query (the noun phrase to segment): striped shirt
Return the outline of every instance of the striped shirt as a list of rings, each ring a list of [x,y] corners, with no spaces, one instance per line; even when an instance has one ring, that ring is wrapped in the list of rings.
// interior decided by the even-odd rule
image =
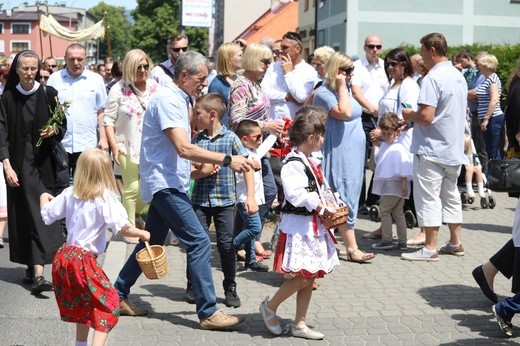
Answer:
[[[236,200],[235,179],[235,174],[230,168],[221,166],[220,170],[217,173],[201,179],[195,180],[193,192],[191,196],[192,204],[205,207],[223,207],[235,204]],[[249,154],[235,133],[222,126],[221,130],[216,136],[209,138],[206,131],[201,131],[193,138],[192,142],[205,149],[216,152],[232,155],[241,155],[247,157]]]
[[[232,85],[230,89],[230,94],[228,103],[229,109],[229,122],[231,130],[235,130],[240,122],[245,119],[257,121],[262,129],[263,127],[263,123],[269,119],[270,109],[270,100],[262,90],[259,83],[255,83],[243,76],[239,76]]]
[[[490,89],[492,84],[496,84],[498,88],[498,94],[500,97],[501,91],[501,82],[497,74],[495,72],[483,81],[477,88],[476,93],[478,100],[478,115],[479,119],[483,119],[486,115],[491,98]],[[500,102],[497,102],[495,108],[491,117],[494,117],[503,114],[503,113],[500,107]]]

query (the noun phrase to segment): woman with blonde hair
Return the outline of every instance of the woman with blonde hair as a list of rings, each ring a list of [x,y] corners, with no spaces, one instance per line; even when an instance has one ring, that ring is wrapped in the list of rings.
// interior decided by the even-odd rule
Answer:
[[[314,50],[313,55],[313,65],[317,72],[318,76],[318,80],[313,90],[305,102],[306,105],[312,105],[314,96],[318,88],[323,84],[323,80],[325,77],[325,67],[327,63],[330,58],[335,52],[334,48],[327,46],[323,46]]]
[[[119,166],[124,185],[123,204],[128,214],[130,224],[135,227],[136,223],[139,227],[144,228],[144,222],[139,217],[145,206],[141,199],[139,191],[139,164],[143,117],[149,101],[158,88],[158,84],[149,77],[149,71],[152,67],[151,59],[140,48],[128,51],[123,60],[121,80],[110,89],[105,109],[104,123],[114,162]],[[138,238],[124,238],[128,242],[134,243],[138,242]]]
[[[371,253],[365,253],[358,248],[354,232],[354,226],[356,221],[360,194],[363,181],[363,175],[365,160],[365,152],[359,148],[365,148],[366,140],[361,121],[361,105],[352,97],[349,85],[354,71],[353,63],[350,57],[342,53],[335,53],[329,60],[326,66],[325,81],[315,94],[313,104],[326,109],[328,113],[326,124],[325,139],[322,150],[324,155],[323,164],[324,173],[333,190],[339,193],[343,201],[347,204],[349,211],[347,223],[339,227],[346,249],[339,252],[340,256],[344,256],[349,260],[355,262],[367,262],[375,256]]]
[[[240,46],[235,43],[224,43],[219,48],[217,52],[217,67],[216,65],[217,75],[210,84],[208,88],[208,93],[218,93],[223,97],[227,105],[229,97],[229,93],[231,85],[238,77],[238,72],[241,68],[241,63],[243,52]],[[221,121],[224,125],[228,126],[229,118],[228,112],[227,111]]]
[[[481,122],[480,127],[482,131],[487,153],[489,159],[501,158],[501,153],[499,149],[500,141],[500,136],[504,122],[504,114],[500,106],[501,82],[496,72],[498,65],[498,59],[492,54],[486,53],[478,56],[476,63],[478,69],[486,79],[477,88],[476,93],[478,100],[478,117]]]

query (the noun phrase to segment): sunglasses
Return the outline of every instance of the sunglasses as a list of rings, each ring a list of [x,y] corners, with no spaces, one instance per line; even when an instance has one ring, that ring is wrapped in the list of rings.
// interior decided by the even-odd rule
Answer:
[[[284,38],[296,41],[301,44],[301,36],[297,33],[292,32],[288,32],[282,37]]]
[[[396,66],[400,65],[400,63],[395,61],[388,61],[390,62],[386,62],[385,65],[387,68],[391,66],[391,67],[395,68]]]
[[[49,76],[40,76],[40,79],[43,80],[48,80],[49,78]]]
[[[149,70],[149,64],[144,64],[146,65],[139,65],[137,66],[137,70],[138,72],[147,71]]]
[[[258,141],[262,139],[262,134],[257,134],[259,135],[248,135],[248,137],[252,138],[256,141]]]
[[[177,53],[181,51],[181,49],[184,53],[185,52],[188,50],[188,47],[180,47],[176,48],[170,47],[171,50]]]
[[[364,46],[370,49],[372,49],[377,48],[375,49],[380,50],[382,49],[382,45],[375,45],[371,44],[367,44]]]
[[[265,59],[260,59],[262,60],[259,60],[267,66],[269,66],[271,64],[272,60],[272,59],[267,58]]]
[[[56,65],[48,65],[48,67],[52,68],[56,68],[58,66]]]
[[[345,67],[341,67],[338,69],[344,72],[349,75],[354,71],[354,67],[352,66],[353,67],[349,67],[343,68]]]
[[[279,50],[274,50],[271,52],[275,55],[279,55],[281,51]]]

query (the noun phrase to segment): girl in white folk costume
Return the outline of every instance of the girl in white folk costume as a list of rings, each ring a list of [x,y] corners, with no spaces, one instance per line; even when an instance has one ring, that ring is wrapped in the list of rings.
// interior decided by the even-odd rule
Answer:
[[[327,184],[317,160],[312,157],[312,153],[320,151],[324,140],[326,112],[319,108],[307,106],[298,111],[289,133],[293,148],[286,158],[281,173],[285,198],[279,228],[278,242],[275,248],[274,269],[283,274],[291,274],[293,278],[284,282],[272,298],[266,297],[259,308],[267,329],[276,336],[282,334],[282,329],[276,314],[277,307],[296,292],[296,315],[293,323],[290,327],[291,334],[296,337],[319,340],[325,337],[322,333],[309,329],[306,324],[306,316],[311,297],[314,280],[331,272],[334,266],[339,264],[334,237],[323,225],[317,216],[335,211],[327,200]]]
[[[47,225],[65,217],[68,232],[66,241],[56,254],[53,261],[52,272],[54,290],[62,321],[76,323],[76,345],[87,345],[89,327],[94,329],[93,345],[104,345],[109,332],[118,322],[120,302],[118,294],[101,267],[97,262],[97,256],[104,252],[106,244],[106,228],[125,236],[139,237],[143,241],[149,241],[150,232],[130,226],[127,213],[117,198],[117,190],[109,156],[97,148],[83,151],[78,160],[73,186],[66,189],[56,197],[44,192],[40,197],[41,215]]]

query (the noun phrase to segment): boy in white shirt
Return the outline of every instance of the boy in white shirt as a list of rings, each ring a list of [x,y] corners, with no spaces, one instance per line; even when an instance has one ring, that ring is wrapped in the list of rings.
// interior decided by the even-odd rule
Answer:
[[[237,212],[243,221],[243,230],[236,229],[233,244],[236,250],[240,245],[245,245],[246,256],[245,267],[254,271],[263,272],[268,271],[268,267],[262,264],[257,261],[254,249],[255,237],[260,234],[262,230],[262,226],[259,213],[257,212],[249,214],[245,206],[247,195],[246,183],[243,174],[235,174],[236,180]],[[258,205],[265,204],[264,193],[260,160],[271,148],[276,141],[276,136],[270,135],[262,144],[262,132],[260,126],[256,121],[248,120],[242,120],[239,124],[235,132],[248,152],[249,152],[248,158],[254,161],[254,190],[255,200]]]

